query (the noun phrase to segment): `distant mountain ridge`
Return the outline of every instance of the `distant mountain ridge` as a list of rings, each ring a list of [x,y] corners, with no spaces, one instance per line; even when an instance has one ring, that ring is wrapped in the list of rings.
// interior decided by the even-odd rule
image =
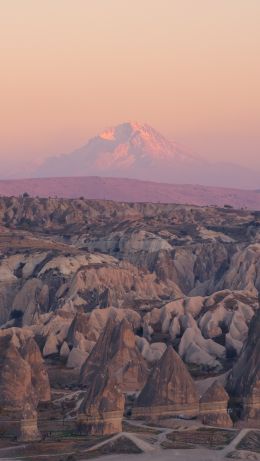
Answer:
[[[45,178],[13,180],[4,180],[0,181],[0,195],[11,196],[17,196],[26,192],[33,196],[50,197],[76,198],[83,197],[89,199],[102,199],[126,202],[139,202],[170,203],[198,205],[214,205],[221,206],[228,205],[238,208],[246,207],[255,210],[260,210],[260,195],[259,191],[244,190],[228,188],[209,187],[198,185],[184,185],[161,183],[121,178],[91,177],[69,177],[65,178]]]
[[[68,154],[47,158],[42,164],[33,171],[32,177],[57,177],[80,176],[124,177],[149,181],[184,184],[197,184],[241,188],[256,189],[260,187],[260,173],[240,166],[227,163],[217,163],[209,162],[191,153],[178,143],[169,140],[148,125],[135,122],[127,122],[108,129],[88,141],[86,145]]]

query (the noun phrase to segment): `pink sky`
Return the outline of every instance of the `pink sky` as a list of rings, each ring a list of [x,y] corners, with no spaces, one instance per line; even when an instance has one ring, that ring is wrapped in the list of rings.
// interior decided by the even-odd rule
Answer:
[[[149,123],[169,138],[181,140],[207,158],[229,161],[260,168],[260,59],[260,0],[254,0],[17,0],[2,0],[0,7],[0,53],[1,63],[0,86],[0,160],[2,166],[15,161],[38,160],[51,154],[70,151],[86,142],[88,138],[108,126],[132,119]]]

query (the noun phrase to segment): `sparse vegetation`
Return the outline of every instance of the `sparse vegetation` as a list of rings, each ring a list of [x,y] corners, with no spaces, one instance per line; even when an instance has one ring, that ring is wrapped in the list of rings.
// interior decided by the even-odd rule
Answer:
[[[260,453],[260,431],[249,431],[245,436],[239,443],[237,447],[237,449],[242,450],[252,451],[255,452]]]

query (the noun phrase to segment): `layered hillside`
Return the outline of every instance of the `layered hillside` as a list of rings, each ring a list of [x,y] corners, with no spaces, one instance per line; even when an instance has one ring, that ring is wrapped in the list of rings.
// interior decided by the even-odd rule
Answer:
[[[195,184],[177,184],[147,181],[139,179],[116,178],[110,177],[88,176],[70,177],[56,177],[25,179],[0,180],[0,195],[7,196],[18,196],[27,193],[33,197],[49,197],[72,198],[84,197],[85,199],[110,200],[128,202],[176,203],[181,204],[185,203],[189,204],[202,206],[206,205],[219,206],[232,206],[236,208],[248,208],[254,210],[260,210],[260,193],[256,190],[252,190],[236,188],[226,187],[220,187],[206,186]]]

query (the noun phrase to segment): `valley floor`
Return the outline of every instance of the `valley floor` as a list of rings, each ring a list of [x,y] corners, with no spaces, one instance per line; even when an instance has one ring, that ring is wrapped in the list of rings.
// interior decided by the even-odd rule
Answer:
[[[188,422],[172,420],[168,420],[165,425],[169,427],[155,426],[149,426],[137,421],[125,422],[125,431],[112,437],[96,438],[96,443],[92,444],[95,438],[82,437],[78,438],[50,440],[43,442],[24,444],[0,442],[0,461],[37,461],[41,459],[56,461],[85,461],[92,459],[99,461],[131,461],[136,458],[141,461],[170,461],[174,460],[181,461],[217,461],[229,459],[255,461],[260,460],[260,433],[259,429],[245,428],[239,431],[232,429],[228,430],[216,428],[202,428],[193,422]],[[167,444],[174,440],[171,434],[178,435],[175,439],[179,444],[188,439],[187,448],[167,448]],[[204,447],[201,437],[206,434]],[[130,453],[126,452],[129,443],[129,447]],[[187,436],[183,438],[185,431]]]

